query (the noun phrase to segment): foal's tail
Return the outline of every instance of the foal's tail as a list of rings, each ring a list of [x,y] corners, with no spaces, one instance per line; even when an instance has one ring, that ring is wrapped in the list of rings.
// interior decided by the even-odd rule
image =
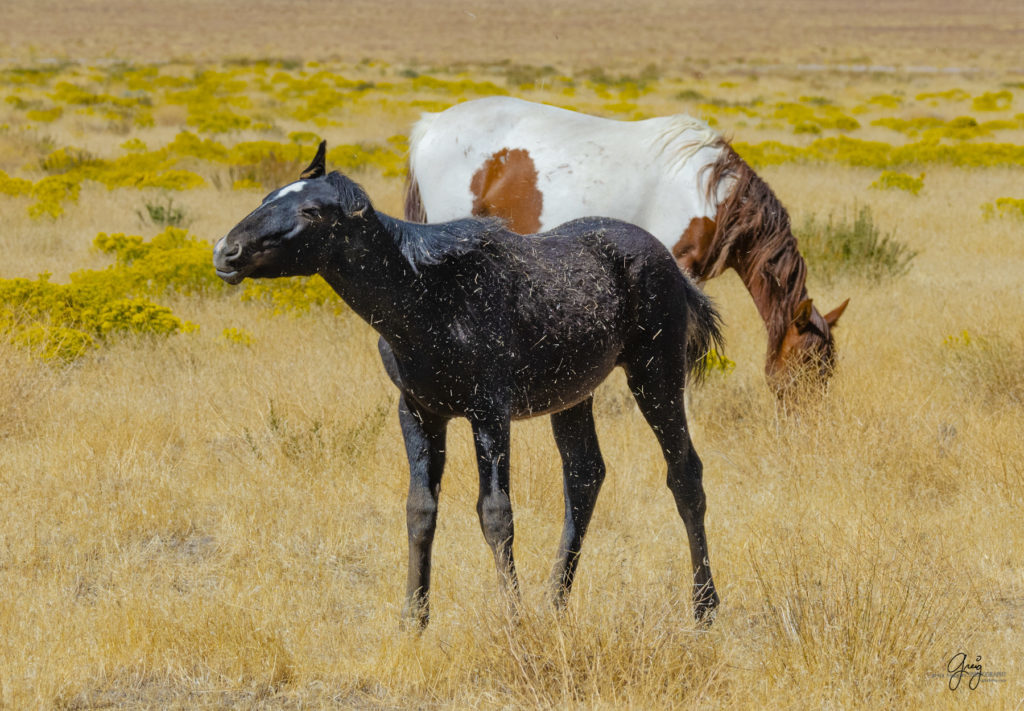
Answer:
[[[709,354],[712,350],[721,351],[725,342],[721,332],[721,318],[711,299],[698,288],[688,276],[683,275],[685,283],[685,295],[687,311],[686,358],[690,377],[698,382],[702,380],[707,373],[709,365]]]
[[[418,181],[413,171],[411,163],[407,167],[405,186],[404,205],[404,218],[408,221],[419,223],[426,223],[427,219],[426,212],[423,205],[418,185]]]

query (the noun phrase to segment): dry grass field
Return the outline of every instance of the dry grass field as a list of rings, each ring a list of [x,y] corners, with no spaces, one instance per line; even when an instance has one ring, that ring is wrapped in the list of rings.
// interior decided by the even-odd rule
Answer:
[[[1019,55],[1024,9],[1010,3],[825,3],[741,3],[730,13],[697,3],[455,3],[344,3],[323,14],[320,3],[31,3],[15,0],[0,9],[0,567],[0,708],[1021,708],[1024,698],[1024,289],[1024,76]],[[664,461],[618,373],[597,392],[598,432],[609,468],[567,612],[556,615],[543,597],[562,517],[560,466],[546,420],[517,423],[513,428],[512,492],[525,605],[518,619],[507,619],[475,511],[476,477],[469,427],[453,424],[436,542],[432,622],[422,635],[398,625],[404,585],[406,463],[396,417],[396,394],[378,362],[375,333],[314,282],[229,289],[212,275],[209,246],[276,185],[292,180],[323,136],[333,149],[328,161],[357,177],[384,212],[400,214],[406,132],[420,113],[498,91],[623,119],[679,112],[701,115],[727,134],[788,206],[802,246],[839,233],[864,208],[883,236],[915,253],[904,273],[827,246],[811,261],[809,291],[821,307],[852,299],[837,329],[839,368],[828,394],[783,413],[762,377],[765,332],[748,295],[732,273],[707,285],[725,318],[731,370],[716,372],[691,395],[693,437],[704,462],[711,559],[723,606],[709,631],[692,625],[686,536],[664,481]],[[984,673],[952,690],[949,663],[962,653]],[[839,70],[849,64],[892,65],[892,70]]]

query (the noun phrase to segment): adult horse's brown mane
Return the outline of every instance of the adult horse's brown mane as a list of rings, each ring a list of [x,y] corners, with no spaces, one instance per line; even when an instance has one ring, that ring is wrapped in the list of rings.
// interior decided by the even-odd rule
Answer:
[[[825,365],[831,369],[834,345],[830,329],[839,313],[830,320],[811,308],[805,285],[807,266],[798,249],[788,213],[771,189],[734,150],[724,137],[717,145],[722,149],[718,158],[711,166],[707,186],[708,201],[713,203],[722,180],[733,179],[728,195],[720,204],[716,213],[714,233],[705,258],[695,266],[696,277],[703,281],[717,276],[730,267],[734,268],[748,289],[766,325],[768,336],[768,373],[780,366],[787,334],[805,310],[809,336],[819,341],[818,348]]]

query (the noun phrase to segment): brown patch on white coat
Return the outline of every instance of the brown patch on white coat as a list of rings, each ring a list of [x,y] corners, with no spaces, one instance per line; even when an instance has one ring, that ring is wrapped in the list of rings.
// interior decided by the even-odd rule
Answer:
[[[689,274],[694,276],[705,272],[707,266],[705,262],[709,253],[711,243],[716,233],[716,222],[708,217],[695,217],[691,221],[671,251],[680,267]]]
[[[473,197],[472,214],[478,216],[500,216],[506,220],[508,228],[521,234],[532,234],[540,231],[540,218],[543,205],[543,197],[537,186],[538,174],[532,159],[526,150],[504,148],[491,156],[473,175],[470,187]]]

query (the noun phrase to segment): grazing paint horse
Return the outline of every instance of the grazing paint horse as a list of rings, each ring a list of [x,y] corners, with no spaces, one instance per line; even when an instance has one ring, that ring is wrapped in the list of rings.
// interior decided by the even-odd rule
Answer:
[[[510,419],[548,414],[563,463],[565,519],[552,579],[559,605],[571,587],[583,539],[605,473],[592,414],[592,392],[616,366],[623,366],[638,406],[655,433],[668,464],[668,483],[688,533],[693,572],[694,614],[699,620],[708,619],[718,603],[709,564],[703,521],[705,510],[701,463],[690,441],[683,406],[683,387],[688,372],[700,374],[704,353],[719,340],[718,318],[709,300],[686,278],[656,239],[636,226],[605,218],[580,219],[529,239],[505,229],[499,220],[471,218],[434,226],[403,222],[375,211],[365,191],[337,171],[325,175],[324,144],[301,179],[274,192],[215,245],[214,262],[219,277],[234,285],[246,278],[320,274],[350,307],[380,333],[379,349],[388,375],[400,390],[399,417],[410,468],[407,513],[409,560],[405,616],[426,625],[431,562],[448,420],[467,417],[473,432],[479,473],[478,516],[505,591],[519,598],[513,555],[513,522],[509,491]]]
[[[631,122],[615,121],[507,97],[494,97],[461,103],[437,114],[426,114],[412,129],[405,218],[419,222],[448,220],[468,215],[503,217],[511,229],[524,234],[540,231],[585,215],[606,215],[633,223],[652,233],[673,253],[681,267],[701,282],[717,276],[730,267],[736,270],[752,296],[769,334],[766,371],[770,382],[781,394],[797,373],[810,367],[824,382],[835,366],[832,330],[848,301],[823,317],[813,306],[805,287],[806,265],[798,250],[787,212],[770,189],[717,133],[697,119],[681,115]]]

